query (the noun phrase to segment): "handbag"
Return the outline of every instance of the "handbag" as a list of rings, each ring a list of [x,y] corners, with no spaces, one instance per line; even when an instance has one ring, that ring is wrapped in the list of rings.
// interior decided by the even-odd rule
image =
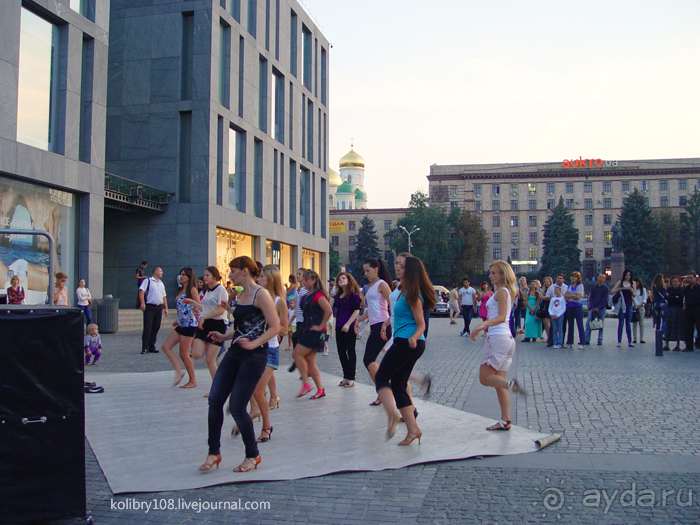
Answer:
[[[537,320],[541,321],[544,319],[548,318],[548,309],[549,303],[548,301],[540,300],[540,302],[536,311],[535,316]]]
[[[594,331],[595,330],[602,330],[604,324],[602,319],[596,318],[591,321],[589,325],[590,330]]]
[[[88,306],[91,306],[92,304],[92,303],[91,299],[88,299]]]

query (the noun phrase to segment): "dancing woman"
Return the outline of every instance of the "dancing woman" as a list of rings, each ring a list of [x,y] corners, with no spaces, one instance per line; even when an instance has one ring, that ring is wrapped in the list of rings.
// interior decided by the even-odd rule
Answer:
[[[388,418],[387,438],[391,439],[395,433],[397,424],[402,416],[406,424],[407,436],[399,443],[400,447],[409,445],[416,439],[420,442],[422,432],[417,425],[412,401],[407,391],[408,381],[414,366],[425,350],[425,323],[424,310],[432,310],[436,303],[434,290],[420,259],[412,256],[398,256],[397,260],[403,258],[402,264],[395,265],[398,280],[402,283],[393,313],[395,331],[392,344],[378,367],[375,377],[378,397],[386,411]],[[400,414],[395,413],[398,407]]]
[[[501,419],[493,425],[489,426],[486,430],[502,431],[509,431],[512,425],[510,418],[510,398],[509,389],[516,393],[524,393],[516,380],[512,379],[509,384],[506,380],[507,372],[512,362],[515,349],[515,341],[511,334],[509,326],[510,313],[517,290],[515,275],[510,265],[506,261],[498,260],[490,265],[489,269],[490,273],[489,277],[494,287],[495,292],[486,303],[488,317],[472,333],[471,339],[475,340],[479,332],[489,328],[486,342],[484,346],[480,368],[479,379],[483,386],[495,387],[501,411]]]
[[[194,273],[191,267],[180,269],[179,278],[182,286],[176,297],[175,306],[177,319],[173,324],[175,330],[171,332],[162,346],[162,350],[171,363],[175,372],[173,386],[177,386],[184,376],[180,363],[173,349],[179,343],[179,356],[185,366],[188,376],[188,382],[179,388],[192,388],[197,386],[193,362],[190,356],[192,342],[197,330],[198,322],[196,315],[195,305],[201,309],[199,293],[194,283]]]
[[[318,399],[326,395],[325,390],[321,381],[320,372],[316,364],[316,354],[323,351],[326,331],[326,324],[332,315],[332,309],[328,301],[328,297],[322,282],[317,273],[311,270],[306,270],[303,275],[303,284],[307,292],[303,301],[303,325],[297,327],[297,332],[300,332],[297,343],[292,354],[295,363],[301,375],[302,387],[297,397],[302,397],[311,391],[312,388],[308,381],[310,375],[317,388],[317,392],[310,399]]]
[[[212,340],[218,343],[233,339],[231,346],[223,358],[213,380],[209,400],[208,425],[208,455],[200,470],[207,471],[221,462],[220,447],[221,430],[224,418],[223,406],[230,395],[230,411],[242,436],[245,447],[245,459],[233,472],[247,472],[254,468],[261,462],[252,421],[246,410],[247,405],[266,368],[267,360],[267,342],[280,333],[280,320],[272,298],[266,290],[254,282],[259,273],[258,267],[252,259],[246,256],[234,258],[230,263],[231,272],[228,276],[236,286],[243,286],[243,291],[238,294],[238,303],[233,312],[234,324],[234,331],[224,334],[213,332],[209,334]]]
[[[365,297],[367,309],[357,320],[355,324],[355,333],[358,334],[361,322],[368,318],[370,326],[370,334],[366,344],[363,362],[368,371],[374,383],[376,373],[379,367],[376,360],[385,343],[381,336],[382,326],[389,317],[388,305],[393,283],[392,279],[387,267],[380,259],[368,258],[363,265],[365,276],[369,282],[369,288]],[[369,404],[375,407],[381,403],[379,396],[374,402]],[[391,332],[386,335],[391,338]]]
[[[195,306],[194,308],[201,311],[198,321],[198,329],[195,334],[192,349],[192,355],[193,359],[199,359],[206,354],[206,364],[213,379],[217,370],[216,359],[223,344],[217,340],[210,337],[210,333],[217,332],[221,334],[226,334],[227,313],[225,305],[228,301],[228,294],[225,287],[220,284],[222,277],[217,267],[211,266],[205,269],[203,278],[206,290],[200,305],[193,299],[187,298],[182,301],[186,304]]]
[[[357,283],[351,274],[342,271],[336,278],[336,291],[330,302],[331,308],[337,310],[336,323],[336,340],[339,357],[343,371],[343,378],[338,386],[345,387],[354,387],[356,368],[356,339],[355,326],[362,301]]]

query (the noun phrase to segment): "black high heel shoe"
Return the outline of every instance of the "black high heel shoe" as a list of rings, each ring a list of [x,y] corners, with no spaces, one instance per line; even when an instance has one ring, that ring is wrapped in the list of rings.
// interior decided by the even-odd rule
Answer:
[[[414,408],[414,416],[416,420],[417,418],[419,413],[418,413],[417,409]],[[402,416],[399,420],[399,422],[403,423],[405,422],[403,417]]]
[[[267,433],[267,437],[262,437],[262,435],[255,441],[258,443],[264,443],[270,440],[273,429],[272,425],[269,429],[267,429],[263,428],[261,432],[265,432]]]

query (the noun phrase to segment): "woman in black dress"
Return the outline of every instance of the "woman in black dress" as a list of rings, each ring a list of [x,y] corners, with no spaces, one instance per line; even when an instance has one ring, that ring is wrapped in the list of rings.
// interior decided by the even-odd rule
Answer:
[[[671,285],[666,291],[668,304],[666,321],[665,326],[665,334],[666,346],[668,347],[673,340],[677,343],[673,351],[680,351],[680,342],[683,338],[685,331],[685,326],[683,304],[684,290],[680,285],[680,278],[674,275],[671,279]]]

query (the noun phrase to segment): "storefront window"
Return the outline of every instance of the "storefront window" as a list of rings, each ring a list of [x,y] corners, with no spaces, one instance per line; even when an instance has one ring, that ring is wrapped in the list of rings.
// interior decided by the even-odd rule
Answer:
[[[230,272],[229,262],[233,259],[240,256],[247,256],[254,259],[253,250],[253,237],[245,234],[222,228],[216,228],[216,266],[222,274],[224,284],[227,279]]]
[[[292,248],[290,245],[274,241],[268,241],[266,243],[266,264],[274,264],[279,267],[283,284],[287,282],[289,276],[294,270],[292,266]]]
[[[302,251],[302,263],[304,268],[312,270],[320,274],[320,252],[304,249]]]

